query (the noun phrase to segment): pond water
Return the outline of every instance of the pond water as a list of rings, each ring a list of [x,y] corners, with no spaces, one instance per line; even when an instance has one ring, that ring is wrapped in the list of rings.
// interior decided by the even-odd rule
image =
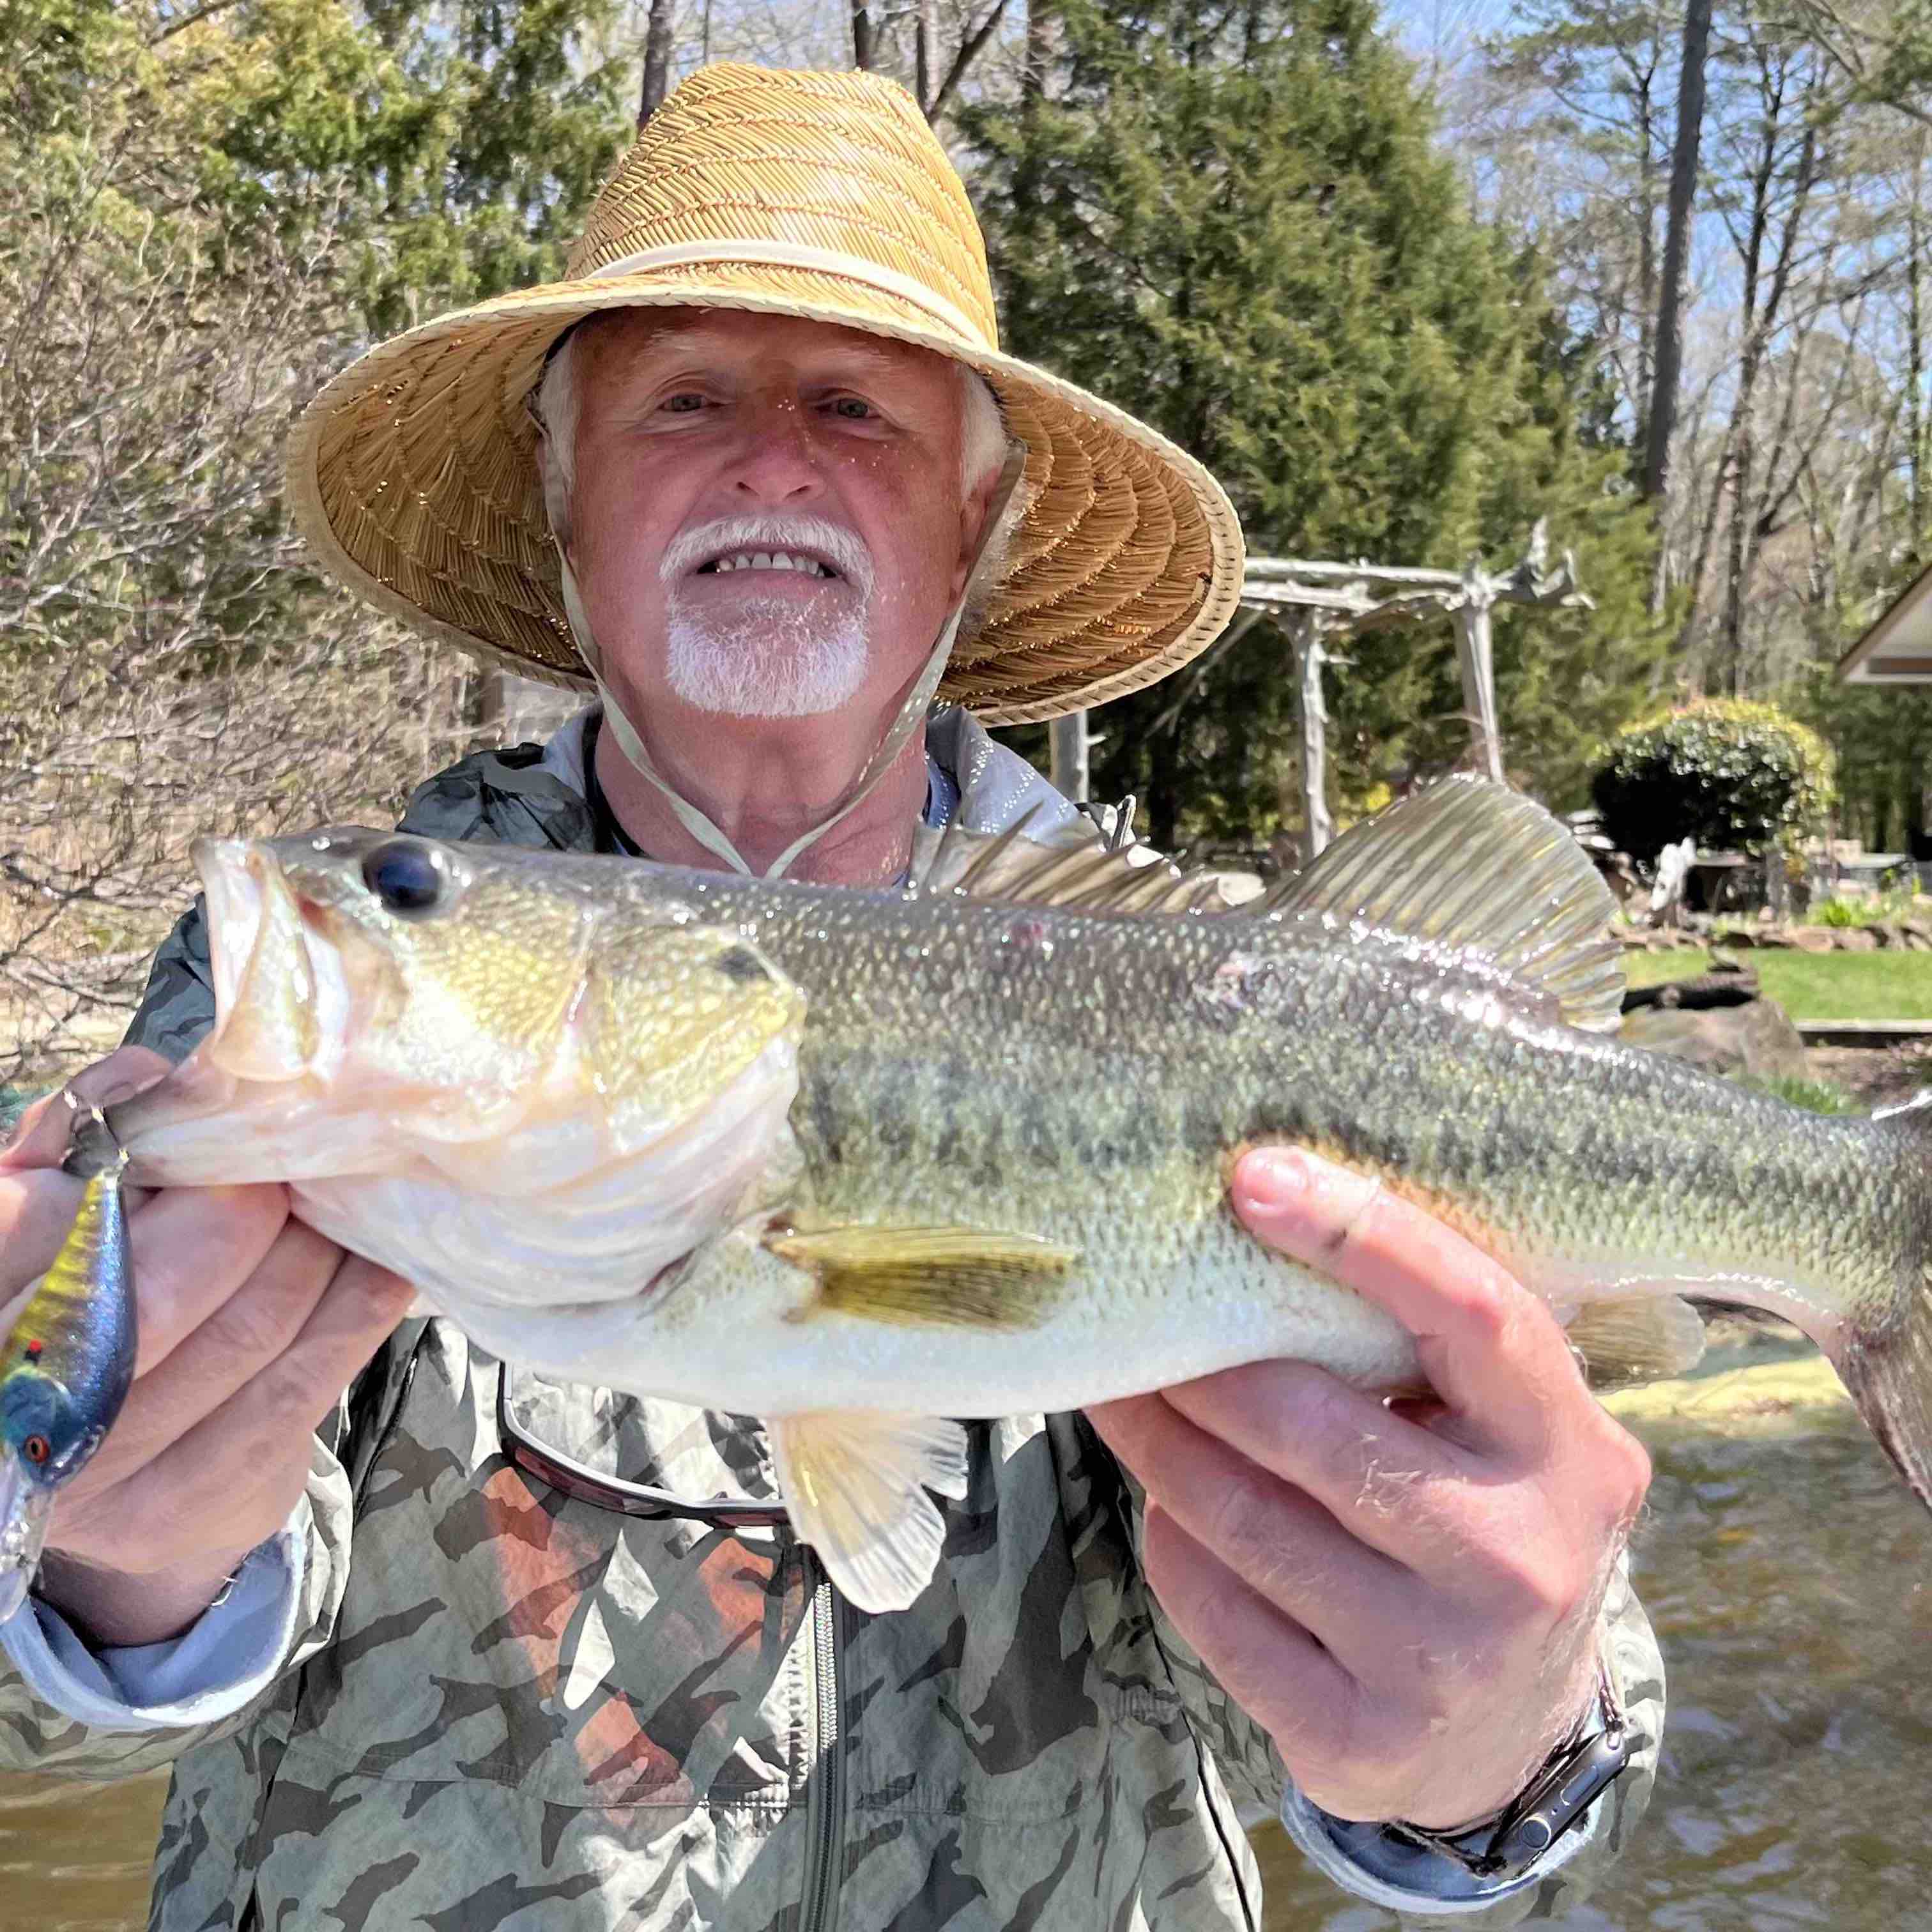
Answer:
[[[1672,1684],[1664,1773],[1637,1839],[1602,1893],[1564,1922],[1570,1932],[1884,1932],[1932,1926],[1932,1840],[1924,1820],[1932,1748],[1932,1525],[1844,1404],[1818,1401],[1814,1380],[1794,1406],[1758,1370],[1725,1402],[1638,1421],[1657,1461],[1651,1509],[1636,1552],[1641,1593],[1663,1636]],[[14,1778],[0,1780],[0,1924],[46,1932],[119,1932],[142,1924],[160,1780],[88,1789]],[[1390,1916],[1340,1898],[1304,1870],[1278,1831],[1257,1834],[1269,1880],[1268,1932],[1382,1932]],[[1759,1343],[1754,1358],[1772,1370],[1795,1356]]]

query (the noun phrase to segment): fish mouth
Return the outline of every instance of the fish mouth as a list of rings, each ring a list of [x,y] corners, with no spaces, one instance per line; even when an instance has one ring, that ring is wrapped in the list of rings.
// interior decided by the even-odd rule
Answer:
[[[262,920],[265,896],[258,863],[254,862],[250,845],[247,841],[204,838],[194,841],[191,855],[206,901],[206,923],[217,1013],[216,1029],[223,1028],[236,1009],[243,974],[253,952]]]
[[[192,855],[206,894],[207,932],[216,1010],[214,1025],[203,1050],[208,1064],[239,1079],[287,1082],[312,1072],[332,1040],[339,1042],[347,1000],[341,962],[336,947],[316,928],[315,908],[297,895],[272,849],[260,842],[205,838],[195,842]]]

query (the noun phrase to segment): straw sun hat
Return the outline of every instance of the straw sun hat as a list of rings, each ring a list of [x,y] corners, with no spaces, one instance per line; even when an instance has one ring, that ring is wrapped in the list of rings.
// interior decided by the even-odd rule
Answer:
[[[866,330],[932,350],[979,370],[998,398],[1009,432],[1024,442],[1027,505],[983,628],[955,650],[939,692],[993,724],[1044,719],[1147,686],[1196,656],[1235,609],[1244,554],[1234,510],[1204,469],[1129,415],[1034,366],[1001,355],[982,237],[960,179],[908,94],[879,76],[717,66],[693,75],[663,104],[600,194],[562,281],[519,291],[442,316],[374,348],[332,382],[298,421],[289,446],[289,483],[298,525],[325,565],[375,602],[480,658],[552,684],[587,686],[590,678],[567,620],[525,405],[552,344],[575,322],[598,310],[634,305],[718,307],[802,317]]]

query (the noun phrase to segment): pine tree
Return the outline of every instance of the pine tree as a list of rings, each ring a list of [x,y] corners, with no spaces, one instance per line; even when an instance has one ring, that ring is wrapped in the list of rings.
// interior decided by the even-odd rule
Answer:
[[[981,200],[1011,346],[1121,402],[1200,458],[1230,490],[1255,550],[1448,566],[1520,544],[1546,511],[1558,543],[1574,544],[1603,610],[1596,620],[1540,614],[1498,625],[1498,670],[1508,752],[1519,771],[1551,788],[1580,792],[1587,742],[1640,704],[1652,641],[1642,614],[1648,525],[1615,482],[1626,453],[1588,447],[1577,428],[1579,398],[1538,262],[1469,218],[1451,164],[1434,148],[1432,114],[1406,58],[1378,33],[1367,0],[1294,0],[1213,11],[1180,0],[1071,0],[1061,8],[1055,69],[1041,98],[962,117],[983,158]],[[1140,794],[1154,842],[1271,830],[1292,766],[1294,698],[1282,633],[1264,624],[1198,678],[1119,700],[1097,716],[1096,790]],[[1466,742],[1448,626],[1359,637],[1330,692],[1337,783],[1358,800],[1406,762],[1450,762]],[[1561,742],[1545,748],[1523,729],[1525,706],[1540,725],[1561,714]]]

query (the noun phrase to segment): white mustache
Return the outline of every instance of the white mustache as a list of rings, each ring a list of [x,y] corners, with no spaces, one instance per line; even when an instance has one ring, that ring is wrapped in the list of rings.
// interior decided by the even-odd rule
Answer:
[[[680,535],[668,547],[660,563],[660,580],[668,586],[700,565],[722,555],[748,550],[807,552],[824,557],[863,598],[871,593],[874,575],[868,549],[850,530],[813,515],[767,514],[717,519]]]

